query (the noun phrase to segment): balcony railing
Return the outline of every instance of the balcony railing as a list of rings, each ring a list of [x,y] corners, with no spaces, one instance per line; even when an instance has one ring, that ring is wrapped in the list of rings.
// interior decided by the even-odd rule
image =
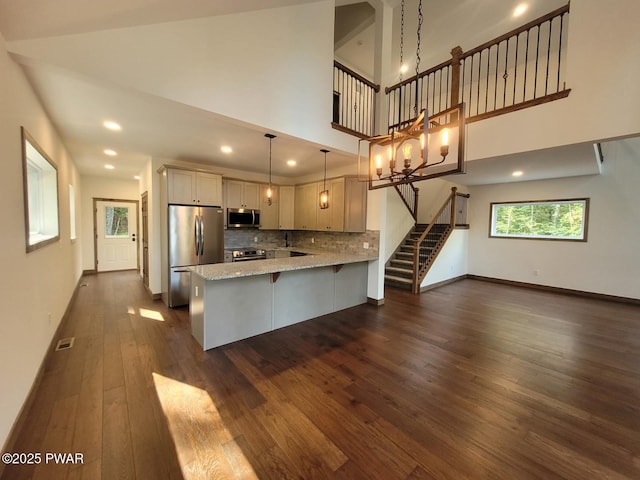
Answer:
[[[362,138],[375,135],[376,94],[380,89],[379,85],[374,84],[360,75],[339,63],[334,61],[334,80],[333,109],[333,127]]]
[[[564,85],[569,4],[467,52],[458,47],[452,49],[452,59],[386,89],[388,101],[388,125],[389,131],[405,127],[413,121],[423,109],[427,109],[431,116],[464,101],[466,122],[471,122],[565,97],[571,92]]]

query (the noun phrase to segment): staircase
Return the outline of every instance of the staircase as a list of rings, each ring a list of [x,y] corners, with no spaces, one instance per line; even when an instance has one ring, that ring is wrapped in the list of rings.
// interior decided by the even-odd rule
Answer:
[[[412,290],[413,280],[415,278],[414,267],[415,241],[420,238],[429,225],[427,224],[416,224],[405,238],[387,264],[385,271],[385,285],[408,290]],[[431,263],[449,233],[450,227],[448,224],[435,224],[427,235],[420,252],[422,258],[427,257],[427,264]]]

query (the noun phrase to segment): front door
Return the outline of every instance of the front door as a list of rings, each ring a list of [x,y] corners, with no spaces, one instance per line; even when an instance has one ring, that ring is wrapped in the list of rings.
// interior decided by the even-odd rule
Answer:
[[[96,270],[99,272],[134,269],[138,268],[137,227],[137,202],[113,201],[96,201]]]

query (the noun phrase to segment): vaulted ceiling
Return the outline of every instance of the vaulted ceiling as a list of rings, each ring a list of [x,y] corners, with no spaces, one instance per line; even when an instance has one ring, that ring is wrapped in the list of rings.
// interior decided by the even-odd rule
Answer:
[[[113,79],[95,76],[74,68],[74,55],[100,56],[109,51],[110,45],[104,45],[92,52],[82,52],[83,45],[78,45],[76,35],[161,24],[311,3],[318,0],[253,0],[212,2],[208,0],[112,0],[108,2],[88,2],[84,0],[0,0],[0,30],[16,59],[22,66],[70,151],[82,174],[109,175],[131,178],[140,171],[151,157],[182,159],[225,167],[265,173],[268,144],[264,137],[270,125],[254,125],[223,116],[197,101],[187,104],[160,95],[152,88],[127,88]],[[426,12],[430,16],[457,15],[460,20],[452,33],[458,40],[446,39],[435,49],[435,39],[443,38],[444,30],[433,29],[429,51],[437,56],[455,44],[461,44],[468,48],[513,28],[509,23],[511,1],[506,8],[504,0],[483,0],[481,9],[476,0],[453,0],[449,2],[427,1]],[[368,75],[373,68],[374,9],[366,2],[339,1],[336,9],[335,32],[336,55]],[[316,173],[321,167],[317,150],[323,146],[279,133],[274,149],[274,176],[297,177]],[[562,4],[564,0],[530,0],[531,12],[519,24],[543,14]],[[329,169],[352,164],[355,160],[353,153],[338,151],[329,156]],[[123,131],[114,136],[95,121],[97,111],[105,119],[116,119],[123,124]],[[49,45],[63,45],[66,40],[70,45],[63,57]],[[222,144],[233,145],[234,153],[230,156],[219,151]],[[106,158],[103,152],[107,147],[119,152],[117,158]],[[47,55],[36,58],[24,53],[34,48]],[[123,62],[135,67],[142,59],[122,58]],[[489,183],[501,177],[487,174],[479,183]],[[103,165],[108,162],[117,165],[116,171],[106,172]],[[285,165],[289,159],[298,160],[298,166],[293,169]],[[471,16],[458,14],[465,9],[475,13]],[[407,45],[415,41],[408,32]],[[388,0],[389,5],[399,4],[397,0]],[[197,72],[198,66],[194,65],[192,71]]]

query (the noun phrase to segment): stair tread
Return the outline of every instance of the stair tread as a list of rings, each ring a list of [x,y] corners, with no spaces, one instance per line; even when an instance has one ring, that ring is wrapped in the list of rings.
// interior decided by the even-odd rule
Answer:
[[[413,272],[413,268],[406,268],[390,266],[390,267],[385,268],[385,270],[395,272]]]
[[[411,284],[413,283],[412,279],[408,279],[403,277],[399,277],[391,275],[385,275],[385,280],[388,280],[400,283],[407,284]]]
[[[413,266],[413,261],[411,260],[394,259],[396,258],[390,260],[391,267],[392,266],[397,266],[392,264],[395,262],[401,265],[405,265],[410,268],[414,267]]]

